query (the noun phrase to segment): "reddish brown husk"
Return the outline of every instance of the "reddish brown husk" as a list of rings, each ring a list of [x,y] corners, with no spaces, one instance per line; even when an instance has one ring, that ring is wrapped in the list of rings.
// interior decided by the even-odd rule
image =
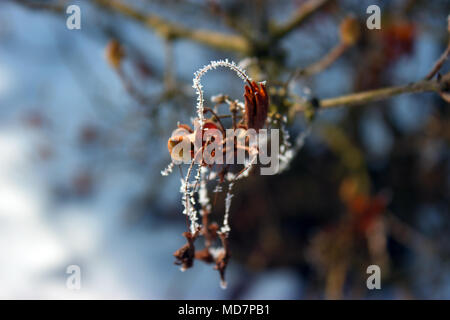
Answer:
[[[181,265],[183,270],[185,270],[192,267],[195,256],[195,248],[194,243],[196,236],[197,238],[197,234],[196,232],[193,236],[191,232],[184,232],[182,235],[186,238],[187,242],[185,245],[184,245],[173,254],[176,259],[175,264],[180,265]]]
[[[245,101],[245,123],[248,129],[252,128],[253,129],[258,130],[264,127],[267,117],[268,110],[269,104],[269,98],[265,86],[262,82],[258,85],[254,80],[250,84],[245,86],[245,91],[244,95]]]

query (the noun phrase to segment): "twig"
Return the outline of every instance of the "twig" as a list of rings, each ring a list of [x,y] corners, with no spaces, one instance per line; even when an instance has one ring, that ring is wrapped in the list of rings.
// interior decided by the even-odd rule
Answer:
[[[116,69],[119,77],[124,87],[128,94],[136,100],[137,102],[143,106],[152,107],[152,106],[155,101],[152,101],[153,99],[149,97],[143,95],[133,84],[131,80],[127,76],[124,71],[121,67],[120,67]]]
[[[29,8],[32,9],[40,10],[42,9],[50,11],[57,13],[64,13],[66,8],[63,4],[53,3],[43,3],[35,2],[24,0],[14,0],[11,2],[14,2]]]
[[[237,35],[230,35],[218,32],[198,29],[193,29],[174,23],[168,21],[154,14],[148,13],[144,14],[118,0],[92,0],[98,5],[107,9],[121,14],[127,17],[135,20],[154,30],[161,35],[168,38],[186,38],[199,43],[218,49],[247,53],[249,49],[249,45],[245,38]]]
[[[165,38],[164,45],[165,60],[164,79],[164,84],[167,91],[173,90],[176,86],[176,83],[174,75],[174,52],[172,40]]]
[[[429,74],[427,75],[425,79],[428,80],[432,79],[438,72],[441,68],[447,59],[450,55],[450,39],[448,45],[444,52],[435,64]]]
[[[302,4],[287,23],[274,27],[273,34],[274,38],[281,38],[285,36],[295,29],[314,14],[316,12],[320,9],[332,1],[330,0],[309,0]]]
[[[326,69],[344,54],[350,46],[345,43],[341,42],[329,51],[323,58],[309,66],[308,67],[299,69],[294,72],[291,77],[287,82],[288,85],[292,81],[301,76],[306,77],[316,74],[320,73]]]
[[[411,227],[406,224],[402,221],[396,216],[391,212],[386,218],[391,233],[397,240],[405,245],[424,253],[429,254],[436,252],[438,252],[440,248],[438,247],[431,241],[420,233],[415,230]]]
[[[220,119],[221,117],[221,116],[217,114],[214,110],[208,107],[204,107],[204,112],[207,113],[205,112],[210,112],[213,116],[218,122],[223,132],[225,132],[225,129]]]
[[[402,86],[391,87],[373,90],[331,98],[319,100],[318,102],[320,109],[331,108],[341,106],[349,106],[360,105],[390,98],[402,94],[428,92],[439,92],[447,90],[450,83],[450,73],[446,73],[440,80],[425,80]],[[295,111],[302,112],[312,107],[311,102],[300,102],[294,105]]]
[[[251,37],[251,33],[250,28],[244,26],[240,20],[233,14],[227,10],[223,8],[217,1],[213,0],[208,0],[206,1],[210,9],[211,13],[212,11],[213,16],[217,16],[223,19],[224,23],[229,27],[249,40]]]
[[[357,43],[361,35],[360,25],[357,19],[355,19],[351,14],[340,22],[339,31],[340,39],[339,43],[332,48],[327,54],[318,61],[309,66],[305,68],[299,68],[293,72],[286,83],[285,88],[287,88],[291,82],[295,80],[298,76],[303,76],[305,77],[320,73],[326,69],[330,66],[344,54],[349,49]]]
[[[442,66],[449,56],[450,54],[450,38],[449,36],[449,41],[446,49],[444,52],[435,64],[430,72],[426,77],[425,79],[429,80],[433,78],[436,73],[440,70]],[[447,19],[447,28],[449,35],[450,33],[450,14]]]
[[[315,74],[319,73],[326,69],[342,55],[350,47],[346,44],[344,43],[340,43],[337,45],[324,57],[321,60],[307,68],[306,68],[302,74],[308,75]]]

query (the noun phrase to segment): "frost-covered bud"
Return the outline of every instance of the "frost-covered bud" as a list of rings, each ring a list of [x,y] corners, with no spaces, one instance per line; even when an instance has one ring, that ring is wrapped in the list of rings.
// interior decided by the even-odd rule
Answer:
[[[225,103],[227,96],[223,94],[217,94],[219,95],[215,95],[211,97],[211,101],[216,104],[220,104]]]

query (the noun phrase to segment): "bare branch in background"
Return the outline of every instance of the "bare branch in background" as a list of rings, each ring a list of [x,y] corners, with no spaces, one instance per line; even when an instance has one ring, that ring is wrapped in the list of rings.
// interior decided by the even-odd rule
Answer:
[[[323,109],[337,107],[341,106],[345,107],[357,105],[361,105],[373,102],[390,98],[398,95],[410,93],[433,92],[440,93],[448,90],[448,86],[450,85],[450,73],[448,73],[439,80],[424,80],[414,83],[402,86],[384,88],[346,95],[334,98],[323,99],[318,102],[320,108]],[[303,103],[299,103],[294,106],[295,110],[301,112],[311,107],[311,102],[305,102]]]
[[[298,8],[298,9],[287,23],[274,27],[273,34],[274,38],[281,38],[285,36],[294,30],[298,27],[314,14],[326,5],[330,3],[333,0],[308,0]]]
[[[251,38],[251,33],[248,27],[244,26],[243,22],[234,15],[223,8],[222,7],[217,0],[206,0],[208,6],[213,15],[222,18],[224,23],[229,27],[246,38]]]
[[[170,22],[156,15],[149,13],[144,14],[125,4],[120,1],[114,0],[92,0],[97,4],[107,9],[121,14],[127,17],[139,22],[152,29],[164,37],[171,38],[184,38],[218,49],[229,51],[234,51],[244,53],[250,49],[245,38],[237,35],[232,35],[206,30],[188,28],[184,26]]]
[[[173,42],[169,39],[165,39],[164,43],[165,61],[164,80],[165,90],[169,91],[174,89],[176,87],[176,83],[174,71],[174,65],[175,67],[174,58],[174,53]]]
[[[432,255],[433,252],[441,250],[438,245],[431,241],[420,233],[408,225],[391,212],[386,218],[391,234],[400,242],[418,251],[427,255]]]
[[[13,2],[20,4],[31,9],[42,10],[46,10],[51,11],[57,13],[64,13],[66,9],[65,5],[62,3],[46,3],[33,1],[23,0],[13,0]]]
[[[435,64],[431,71],[430,72],[426,77],[427,80],[429,80],[433,78],[439,71],[443,65],[450,55],[450,38],[449,36],[449,41],[446,49],[444,52]],[[450,16],[449,14],[448,20],[448,24],[447,28],[450,35]]]
[[[322,72],[330,66],[337,60],[349,49],[356,44],[360,37],[361,33],[359,23],[354,17],[348,17],[343,20],[340,26],[340,42],[334,47],[321,59],[315,63],[310,66],[303,69],[299,69],[294,72],[292,76],[288,81],[288,84],[295,79],[300,76],[307,77]]]
[[[298,70],[295,77],[302,76],[307,77],[322,72],[330,66],[346,52],[349,47],[346,44],[340,43],[331,49],[329,53],[325,55],[322,59],[308,67],[303,69]]]

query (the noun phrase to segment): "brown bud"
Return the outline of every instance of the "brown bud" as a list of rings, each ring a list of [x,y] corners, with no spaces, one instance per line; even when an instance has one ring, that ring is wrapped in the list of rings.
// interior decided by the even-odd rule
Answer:
[[[347,17],[341,22],[340,27],[340,35],[342,43],[346,44],[347,45],[354,45],[359,39],[361,35],[361,32],[360,25],[357,19],[353,17]]]
[[[117,40],[113,39],[108,44],[105,50],[105,55],[108,62],[112,67],[116,69],[119,68],[122,60],[125,55],[125,52],[122,46]]]

